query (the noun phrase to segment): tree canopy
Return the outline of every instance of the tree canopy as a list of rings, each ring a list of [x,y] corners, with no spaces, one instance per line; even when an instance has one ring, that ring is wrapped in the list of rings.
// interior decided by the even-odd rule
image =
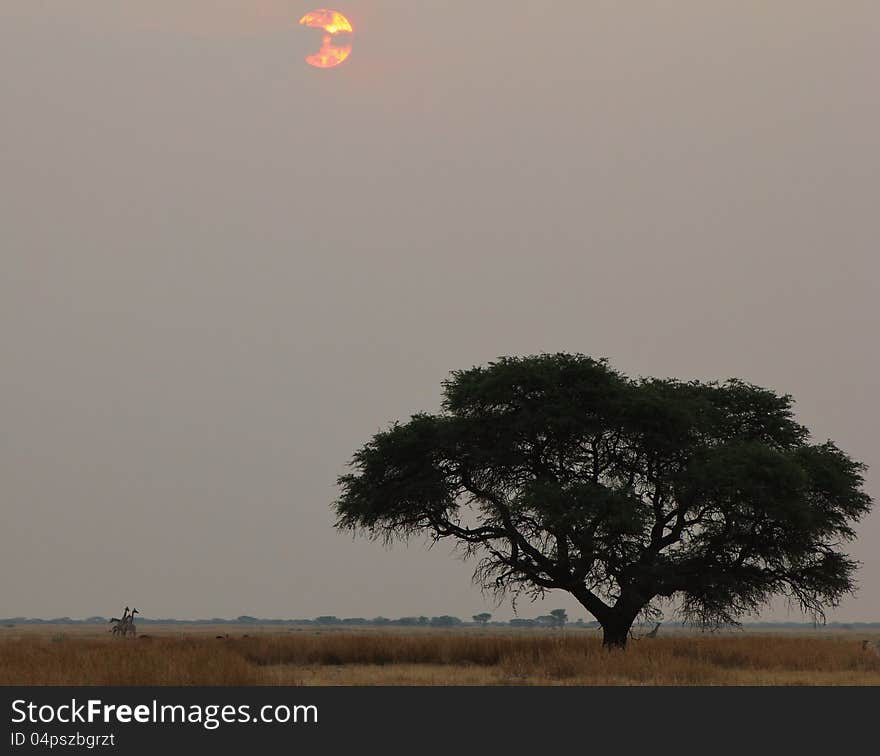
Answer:
[[[637,617],[654,615],[666,600],[688,621],[715,628],[761,609],[774,595],[786,596],[817,619],[854,589],[855,563],[841,548],[855,536],[853,526],[873,505],[862,489],[864,467],[831,442],[811,443],[808,430],[794,420],[792,398],[733,378],[722,383],[627,377],[600,360],[577,354],[544,355],[502,358],[488,365],[454,372],[444,383],[442,412],[418,415],[378,433],[354,454],[351,473],[339,477],[340,495],[335,504],[337,526],[386,540],[424,534],[435,540],[452,539],[478,561],[473,578],[486,589],[538,596],[551,589],[569,591],[602,625],[607,646],[623,646]]]

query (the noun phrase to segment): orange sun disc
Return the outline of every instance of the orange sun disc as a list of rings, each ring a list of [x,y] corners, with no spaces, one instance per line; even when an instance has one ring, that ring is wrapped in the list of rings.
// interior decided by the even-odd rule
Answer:
[[[352,24],[343,14],[332,10],[320,9],[308,13],[300,19],[299,24],[312,28],[322,29],[325,33],[322,39],[322,46],[318,52],[305,58],[306,62],[313,67],[322,68],[333,68],[344,62],[350,56],[353,46],[349,43],[354,31]],[[337,39],[341,42],[345,40],[346,44],[338,44]]]

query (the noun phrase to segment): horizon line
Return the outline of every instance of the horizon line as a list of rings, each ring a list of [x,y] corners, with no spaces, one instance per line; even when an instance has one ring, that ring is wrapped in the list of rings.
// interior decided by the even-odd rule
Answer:
[[[262,623],[283,624],[320,624],[325,625],[355,623],[368,625],[373,624],[398,623],[403,620],[419,620],[423,617],[429,621],[433,619],[448,619],[458,620],[462,624],[481,624],[455,615],[409,615],[393,618],[380,615],[371,618],[359,617],[343,617],[332,615],[321,615],[311,618],[272,618],[241,615],[235,618],[198,618],[152,617],[141,616],[137,621],[153,623],[208,624],[226,623],[231,624],[258,624]],[[808,620],[752,620],[720,626],[732,628],[739,626],[760,625],[800,625],[816,627],[864,625],[880,625],[880,619],[872,620],[836,620],[824,622],[815,622]],[[49,618],[19,616],[0,618],[0,624],[5,625],[12,623],[24,624],[31,623],[60,624],[72,623],[85,624],[97,624],[110,621],[110,617],[102,615],[92,615],[82,618],[74,618],[66,616]],[[536,621],[547,615],[539,615],[539,617],[515,617],[508,619],[489,619],[486,624],[508,624],[513,621]],[[586,624],[600,624],[594,619],[577,618],[566,622],[567,625]],[[662,624],[698,627],[698,625],[681,620],[664,620]]]

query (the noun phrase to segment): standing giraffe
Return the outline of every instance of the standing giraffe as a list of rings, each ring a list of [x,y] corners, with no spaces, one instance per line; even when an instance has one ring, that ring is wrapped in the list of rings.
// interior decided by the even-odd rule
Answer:
[[[114,636],[120,633],[124,634],[126,625],[128,621],[129,607],[126,605],[122,619],[113,617],[108,621],[115,623],[111,630]]]
[[[131,612],[125,625],[123,632],[123,637],[124,637],[130,634],[134,637],[136,637],[136,628],[134,624],[134,615],[139,612],[135,607]]]

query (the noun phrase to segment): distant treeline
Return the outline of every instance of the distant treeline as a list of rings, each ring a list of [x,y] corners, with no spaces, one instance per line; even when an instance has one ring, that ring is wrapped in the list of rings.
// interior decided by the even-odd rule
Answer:
[[[449,628],[460,627],[483,627],[556,628],[564,626],[594,629],[600,627],[598,622],[579,619],[570,623],[562,610],[555,610],[549,615],[543,615],[532,619],[518,618],[505,621],[491,620],[491,615],[486,613],[474,616],[470,622],[451,615],[407,617],[392,619],[384,617],[364,618],[341,618],[329,615],[308,619],[270,619],[243,615],[234,619],[220,618],[185,620],[170,618],[137,618],[138,625],[158,624],[167,625],[272,625],[382,627],[388,626]],[[880,630],[880,622],[860,622],[848,623],[832,622],[822,625],[804,622],[756,622],[743,623],[743,627],[758,629],[801,629]],[[29,625],[107,624],[111,619],[101,616],[94,616],[83,619],[64,617],[46,619],[19,617],[0,619],[0,626]],[[665,622],[666,627],[687,627],[683,622]]]
[[[185,620],[170,618],[137,618],[137,625],[155,624],[204,625],[218,625],[222,624],[344,626],[365,626],[440,627],[444,628],[474,626],[552,627],[567,624],[555,617],[548,616],[531,619],[513,619],[509,621],[492,621],[485,619],[465,621],[458,617],[448,615],[434,616],[403,617],[394,619],[384,617],[364,618],[341,618],[334,616],[322,616],[311,619],[280,619],[260,618],[245,615],[232,619],[220,618]],[[37,624],[102,624],[111,622],[109,618],[95,616],[84,619],[75,619],[68,617],[45,619],[18,617],[0,620],[0,625]],[[579,620],[573,623],[573,626],[598,627],[598,623]]]

